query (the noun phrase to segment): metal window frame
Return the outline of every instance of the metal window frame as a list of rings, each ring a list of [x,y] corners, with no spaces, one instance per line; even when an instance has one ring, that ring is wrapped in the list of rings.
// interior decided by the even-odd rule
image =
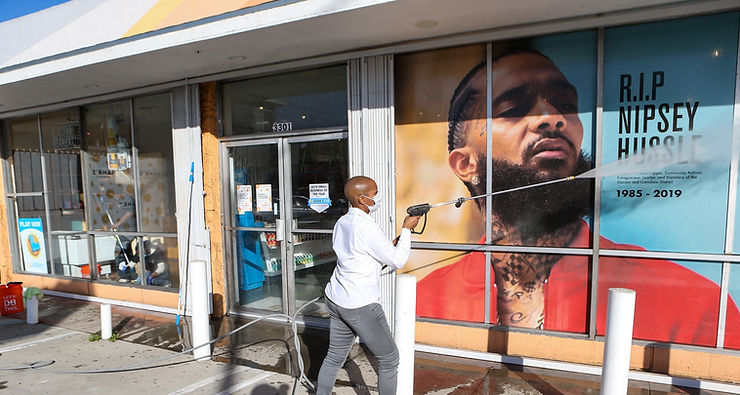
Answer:
[[[716,349],[723,349],[730,270],[731,264],[740,267],[740,255],[733,255],[732,247],[734,234],[740,152],[740,40],[739,38],[735,94],[733,132],[733,145],[727,214],[725,248],[723,254],[621,250],[604,249],[600,248],[601,204],[601,178],[595,179],[593,202],[592,248],[563,248],[511,246],[498,246],[490,244],[491,209],[489,196],[487,200],[486,219],[486,245],[447,243],[412,242],[412,248],[423,250],[463,251],[472,252],[484,252],[487,263],[492,252],[534,253],[541,254],[576,255],[590,256],[591,261],[589,276],[589,291],[587,333],[570,335],[592,339],[600,338],[596,332],[596,317],[597,313],[599,257],[622,257],[633,258],[679,260],[721,263],[722,278],[720,286],[720,293]],[[605,26],[597,26],[597,55],[596,98],[594,120],[594,160],[597,167],[601,165],[602,157],[604,97],[604,52]],[[491,167],[491,94],[493,82],[490,75],[491,51],[493,41],[486,42],[487,50],[487,120],[486,124],[487,136],[487,166]],[[489,302],[492,290],[490,265],[486,265],[485,300],[485,310],[483,325],[499,327],[491,322]],[[531,333],[563,333],[559,332],[529,329],[516,329]],[[490,191],[491,181],[491,172],[487,172],[487,190]],[[460,324],[457,320],[431,320],[437,322]],[[691,348],[708,349],[704,346],[684,345]],[[649,21],[640,21],[628,24],[646,23]],[[693,17],[698,15],[688,15],[685,17]],[[554,34],[558,32],[541,34]]]
[[[7,203],[8,221],[15,221],[15,234],[10,234],[11,242],[11,253],[12,269],[14,273],[28,274],[50,277],[67,279],[71,278],[84,281],[99,281],[97,270],[93,270],[93,264],[97,263],[95,248],[95,238],[99,236],[112,236],[119,235],[139,238],[152,237],[177,238],[177,233],[167,232],[121,232],[90,230],[82,231],[56,231],[52,230],[48,197],[49,193],[47,155],[44,151],[43,140],[44,132],[41,119],[44,115],[63,110],[73,110],[77,112],[79,125],[82,130],[85,123],[85,116],[83,108],[90,105],[103,105],[113,102],[127,102],[129,109],[130,134],[132,154],[132,170],[134,177],[134,185],[138,229],[141,229],[140,186],[138,170],[138,157],[135,145],[134,102],[135,98],[168,93],[172,105],[172,91],[155,88],[145,90],[136,95],[116,96],[104,101],[91,101],[74,105],[64,105],[40,107],[45,111],[33,111],[24,115],[18,114],[12,117],[31,116],[36,116],[36,121],[41,162],[43,191],[37,192],[14,192],[16,188],[15,180],[7,160],[3,159],[3,163],[5,191],[3,193],[6,202],[12,202],[13,206]],[[20,246],[20,241],[17,236],[17,197],[43,197],[46,222],[46,229],[48,260],[51,269],[49,274],[29,272],[21,267]],[[52,236],[59,234],[86,234],[88,239],[88,252],[90,275],[89,279],[63,275],[57,272],[54,264],[55,252]],[[80,169],[84,195],[85,229],[92,229],[90,216],[91,203],[93,198],[89,192],[89,174],[88,153],[86,149],[80,149]],[[143,276],[139,276],[140,280],[138,285],[150,289],[144,283]],[[0,123],[4,125],[11,119],[0,119]],[[3,149],[6,144],[3,137]],[[163,290],[159,286],[156,290]],[[178,287],[171,290],[178,291]],[[141,260],[143,267],[145,261]]]

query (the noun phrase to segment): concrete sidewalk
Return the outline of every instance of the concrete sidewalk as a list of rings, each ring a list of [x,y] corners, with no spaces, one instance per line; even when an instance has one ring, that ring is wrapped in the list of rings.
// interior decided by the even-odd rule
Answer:
[[[0,369],[27,365],[36,361],[55,360],[53,365],[35,370],[0,371],[0,389],[9,389],[11,393],[56,393],[89,392],[114,394],[140,391],[155,394],[215,393],[220,394],[292,394],[298,370],[292,332],[288,326],[263,321],[216,343],[211,361],[193,361],[190,354],[176,355],[190,344],[186,320],[183,324],[183,335],[178,332],[173,315],[113,306],[113,325],[119,341],[89,341],[90,334],[99,332],[99,304],[46,295],[40,302],[39,325],[25,325],[25,313],[0,318]],[[599,392],[599,376],[560,372],[416,352],[414,394],[595,394]],[[377,364],[356,346],[338,378],[335,394],[377,394]],[[309,379],[315,380],[328,345],[328,331],[300,327],[301,352]],[[681,388],[673,386],[631,381],[628,394],[725,394],[722,392]],[[172,358],[146,367],[120,373],[86,374],[53,373],[49,370],[74,371],[118,368],[171,356]],[[213,336],[223,335],[248,321],[233,316],[211,321]],[[310,394],[305,386],[298,384],[295,394]]]

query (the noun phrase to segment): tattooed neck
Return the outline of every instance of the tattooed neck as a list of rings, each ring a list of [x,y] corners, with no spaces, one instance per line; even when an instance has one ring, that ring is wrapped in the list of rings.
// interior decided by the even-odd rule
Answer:
[[[542,328],[545,314],[544,310],[546,293],[545,287],[553,266],[561,259],[562,255],[547,254],[498,253],[491,255],[491,263],[493,267],[497,292],[497,300],[498,320],[501,325],[534,328]],[[577,234],[581,222],[575,221],[563,226],[549,233],[542,233],[532,242],[522,237],[522,232],[517,228],[496,220],[492,225],[492,240],[495,244],[516,245],[531,245],[551,247],[563,247],[569,245]]]

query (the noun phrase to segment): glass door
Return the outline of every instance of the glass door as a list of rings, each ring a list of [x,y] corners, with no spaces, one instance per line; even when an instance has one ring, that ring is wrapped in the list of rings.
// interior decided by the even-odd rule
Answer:
[[[347,212],[348,204],[344,197],[344,185],[348,177],[348,146],[346,132],[326,135],[286,138],[284,142],[284,167],[286,171],[286,189],[292,197],[291,209],[287,214],[287,252],[294,262],[287,274],[291,301],[290,311],[293,312],[311,300],[322,295],[325,287],[336,265],[336,256],[332,248],[332,233],[334,225],[339,218]],[[319,303],[306,306],[300,313],[307,315],[329,317],[322,299]]]
[[[236,306],[249,309],[291,313],[321,294],[333,271],[336,261],[331,245],[332,229],[337,219],[346,212],[348,206],[344,198],[343,187],[348,175],[347,132],[322,134],[225,143],[226,152],[224,165],[229,171],[229,192],[230,210],[226,229],[230,242],[230,260]],[[302,309],[302,314],[317,316],[328,316],[323,302]]]
[[[234,266],[232,271],[236,289],[236,302],[239,306],[268,311],[281,312],[285,310],[283,295],[283,265],[285,254],[282,241],[284,237],[283,219],[282,168],[279,158],[282,148],[278,139],[267,141],[263,140],[256,142],[228,147],[228,160],[230,176],[231,207],[230,212],[230,225],[227,229],[231,240],[231,255]]]

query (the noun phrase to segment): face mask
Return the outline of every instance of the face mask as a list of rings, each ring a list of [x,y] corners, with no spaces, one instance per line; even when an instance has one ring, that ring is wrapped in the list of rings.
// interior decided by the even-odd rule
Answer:
[[[370,213],[372,213],[378,210],[380,206],[381,200],[380,191],[378,191],[374,198],[372,198],[366,195],[361,195],[373,201],[375,205],[371,206],[365,206],[368,207]]]

